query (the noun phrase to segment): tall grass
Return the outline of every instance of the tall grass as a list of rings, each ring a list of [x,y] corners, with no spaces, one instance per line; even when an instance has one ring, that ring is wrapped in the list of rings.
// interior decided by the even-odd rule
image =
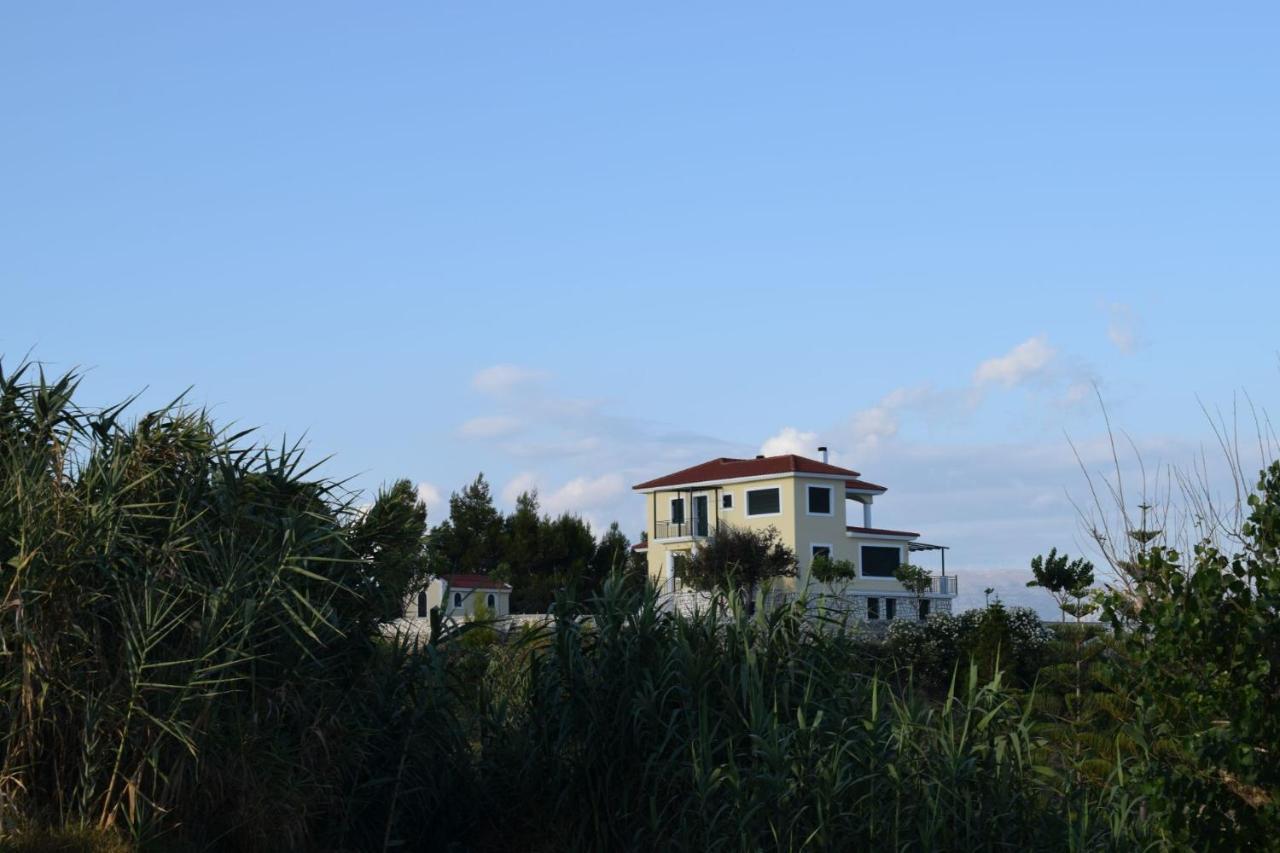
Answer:
[[[345,499],[335,484],[314,477],[295,446],[271,451],[214,427],[205,413],[175,405],[125,424],[122,407],[87,412],[74,405],[78,376],[47,377],[31,364],[0,374],[0,563],[3,573],[0,627],[0,832],[21,824],[77,825],[115,830],[140,841],[175,836],[219,848],[371,848],[371,838],[390,844],[411,824],[416,833],[436,822],[443,798],[466,784],[450,768],[464,768],[465,739],[449,704],[443,660],[397,643],[384,649],[359,630],[359,601],[351,591],[361,566],[349,556],[344,539]]]
[[[527,652],[527,674],[505,664],[495,670],[491,719],[521,721],[518,725],[495,725],[487,732],[483,754],[487,772],[509,786],[500,794],[525,820],[521,837],[554,838],[557,847],[585,850],[813,850],[1132,849],[1143,833],[1135,809],[1117,793],[1102,787],[1084,788],[1045,761],[1045,740],[1033,734],[1032,697],[1006,688],[1000,675],[983,682],[976,666],[961,668],[941,704],[880,678],[862,643],[812,621],[799,606],[749,614],[731,605],[688,616],[660,613],[653,596],[628,594],[615,582],[573,618],[563,618]],[[522,681],[513,689],[503,676],[514,671]]]

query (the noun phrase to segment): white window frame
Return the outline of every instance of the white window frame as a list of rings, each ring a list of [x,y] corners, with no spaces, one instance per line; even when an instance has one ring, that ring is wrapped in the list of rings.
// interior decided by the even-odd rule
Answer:
[[[497,608],[497,603],[496,594],[492,593],[486,593],[486,606],[490,609],[496,612]]]
[[[806,498],[806,503],[805,507],[806,515],[814,517],[833,517],[835,513],[835,503],[834,488],[830,486],[810,484],[806,484],[805,494]],[[828,501],[829,511],[825,513],[811,511],[809,495],[812,490],[825,490],[828,494]]]
[[[780,486],[770,486],[753,489],[748,489],[744,491],[744,504],[743,506],[745,518],[759,518],[778,517],[784,514],[782,510],[783,504],[781,494],[782,490]],[[779,511],[771,513],[750,513],[750,495],[755,492],[772,491],[778,492],[778,501]]]
[[[887,544],[869,543],[860,543],[858,554],[858,576],[869,579],[892,580],[897,580],[893,575],[866,575],[864,572],[865,563],[863,557],[863,549],[870,547],[877,548],[889,548],[894,547]],[[899,565],[901,566],[905,561],[904,548],[900,545],[896,547],[899,552]]]
[[[722,493],[720,497],[721,501],[720,508],[720,512],[728,512],[733,511],[735,500],[734,493],[726,491]],[[726,507],[725,502],[727,498],[728,504]]]
[[[814,553],[815,549],[820,548],[825,548],[828,552],[828,559],[835,561],[834,546],[828,543],[810,542],[810,565],[816,556]]]

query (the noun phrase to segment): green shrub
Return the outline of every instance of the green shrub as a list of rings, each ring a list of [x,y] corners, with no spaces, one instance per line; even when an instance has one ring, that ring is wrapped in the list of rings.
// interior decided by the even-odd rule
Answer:
[[[901,668],[910,668],[921,682],[931,687],[946,686],[957,667],[966,667],[971,659],[977,662],[984,678],[993,677],[997,663],[1021,684],[1028,685],[1033,681],[1052,636],[1033,609],[1020,607],[1008,608],[996,602],[985,608],[966,611],[957,616],[944,613],[931,614],[926,621],[898,620],[890,621],[885,637],[885,644],[895,663]]]
[[[1148,760],[1131,783],[1149,796],[1149,808],[1160,813],[1176,842],[1197,849],[1274,849],[1280,830],[1280,661],[1280,462],[1263,469],[1256,490],[1248,496],[1247,514],[1231,543],[1239,550],[1229,554],[1205,540],[1185,555],[1165,546],[1148,546],[1157,533],[1140,528],[1129,534],[1140,546],[1132,564],[1125,567],[1133,581],[1132,589],[1113,591],[1105,600],[1105,616],[1117,635],[1117,653],[1138,711],[1132,735],[1147,749]]]
[[[135,848],[114,833],[82,828],[69,828],[57,830],[33,830],[19,833],[0,840],[0,853],[129,853]]]

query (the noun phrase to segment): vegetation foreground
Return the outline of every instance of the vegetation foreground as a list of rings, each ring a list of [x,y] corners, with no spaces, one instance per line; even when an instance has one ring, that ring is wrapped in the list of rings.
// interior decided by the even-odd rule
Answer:
[[[559,594],[549,626],[503,640],[487,626],[441,633],[422,645],[381,632],[421,562],[421,536],[405,544],[415,519],[384,510],[356,513],[336,485],[313,477],[294,448],[272,452],[217,429],[204,414],[173,407],[125,424],[121,408],[85,412],[73,404],[76,376],[49,380],[25,365],[0,378],[0,738],[0,849],[457,850],[1274,849],[1280,828],[1280,707],[1280,465],[1267,468],[1226,548],[1205,540],[1183,555],[1139,527],[1118,567],[1124,582],[1102,598],[1105,631],[1069,623],[1050,634],[1034,619],[1002,607],[895,628],[883,642],[801,605],[746,608],[735,595],[692,617],[661,612],[654,592],[616,576],[590,595]]]

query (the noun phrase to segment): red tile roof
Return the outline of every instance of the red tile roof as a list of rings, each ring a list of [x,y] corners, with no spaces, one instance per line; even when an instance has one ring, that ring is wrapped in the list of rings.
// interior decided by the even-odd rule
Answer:
[[[445,574],[438,576],[452,588],[463,589],[474,589],[503,591],[510,590],[512,586],[485,575],[473,573],[462,573],[458,574]]]
[[[913,532],[885,529],[851,526],[847,526],[847,531],[857,534],[858,533],[886,536],[917,537],[921,534]]]
[[[648,542],[644,541],[635,544],[631,546],[631,550],[638,553],[647,552],[648,548]]]
[[[869,488],[880,491],[884,488],[857,480],[859,472],[793,454],[787,454],[753,459],[719,458],[641,483],[632,488],[639,490],[700,483],[712,483],[741,478],[800,473],[847,477],[859,485],[849,488]]]
[[[845,482],[848,490],[866,491],[883,492],[887,491],[886,487],[858,479],[852,479]]]

